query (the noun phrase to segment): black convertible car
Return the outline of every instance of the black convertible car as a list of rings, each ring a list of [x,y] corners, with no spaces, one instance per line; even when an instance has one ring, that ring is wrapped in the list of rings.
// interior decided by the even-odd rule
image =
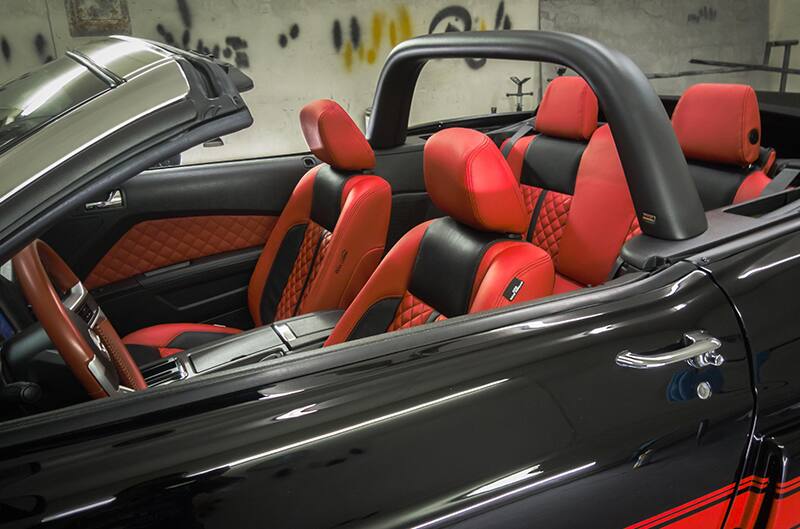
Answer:
[[[237,68],[200,55],[129,37],[103,39],[0,87],[0,263],[0,356],[0,523],[5,527],[469,527],[792,528],[800,520],[800,326],[800,197],[799,113],[764,103],[748,85],[694,84],[678,99],[660,98],[628,57],[577,35],[533,31],[432,34],[396,46],[382,69],[366,138],[338,103],[328,100],[310,101],[298,116],[310,153],[194,166],[153,167],[193,146],[248,127],[253,120],[239,93],[253,85]],[[550,81],[537,112],[494,115],[407,127],[416,80],[428,60],[478,58],[552,62],[578,73]]]

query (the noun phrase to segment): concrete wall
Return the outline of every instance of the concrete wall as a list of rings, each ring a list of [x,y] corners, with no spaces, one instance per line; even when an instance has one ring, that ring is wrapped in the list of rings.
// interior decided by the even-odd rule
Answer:
[[[538,27],[538,0],[341,0],[333,1],[307,0],[1,0],[0,5],[0,39],[4,34],[9,46],[9,58],[0,58],[0,79],[12,77],[92,38],[72,36],[67,8],[72,4],[101,5],[105,2],[126,6],[132,35],[173,42],[191,49],[204,48],[240,65],[255,80],[256,89],[244,95],[255,117],[254,127],[224,139],[225,147],[194,149],[183,158],[189,162],[219,159],[234,159],[306,150],[298,125],[298,110],[306,103],[322,96],[339,101],[362,126],[365,111],[371,104],[380,68],[393,45],[412,36],[449,30]],[[490,61],[484,65],[458,61],[440,61],[427,67],[420,82],[419,98],[415,99],[411,122],[486,113],[494,106],[501,112],[513,109],[513,101],[504,95],[515,88],[507,77],[522,74],[519,64]],[[526,107],[533,108],[533,99],[528,97]]]
[[[241,66],[255,81],[256,89],[244,95],[257,120],[252,128],[224,139],[225,147],[196,148],[185,156],[187,162],[242,158],[301,151],[305,149],[296,118],[301,106],[314,98],[327,97],[339,100],[361,125],[371,101],[382,62],[393,45],[414,35],[451,30],[509,28],[540,28],[574,32],[593,37],[630,55],[647,73],[667,73],[700,68],[689,64],[690,58],[761,62],[766,39],[796,37],[800,21],[800,0],[279,0],[0,0],[0,81],[14,77],[94,37],[75,36],[75,6],[99,20],[101,28],[171,42],[190,48],[203,48]],[[540,83],[539,68],[529,64],[500,61],[477,64],[456,60],[429,63],[420,78],[412,109],[411,123],[513,109],[514,101],[505,94],[515,90],[508,76],[531,77],[526,87],[537,95],[525,98],[525,108],[533,107],[541,93],[541,86],[555,75],[555,67],[543,66]],[[758,88],[777,88],[777,75],[747,73],[659,80],[653,82],[660,93],[679,93],[690,83],[713,80],[751,83]],[[794,55],[795,66],[800,67],[800,48]],[[800,90],[798,78],[790,86]]]
[[[800,39],[800,1],[794,0],[769,0],[769,40],[795,40]],[[800,92],[800,76],[793,75],[788,77],[787,90],[793,92]],[[794,68],[800,68],[800,46],[795,46],[792,50],[790,66]],[[774,66],[781,66],[783,57],[782,50],[776,49],[772,52],[770,64]],[[770,89],[778,91],[780,79],[779,74],[770,75],[771,83]]]
[[[768,38],[768,0],[540,0],[541,28],[578,33],[594,38],[629,55],[647,73],[669,73],[708,67],[689,65],[690,58],[745,62],[761,62],[765,43]],[[661,94],[680,94],[688,85],[700,82],[747,82],[760,89],[770,79],[762,74],[744,73],[654,80],[653,84]],[[553,68],[543,68],[543,78],[553,78]],[[797,0],[771,0],[775,3],[800,4]]]

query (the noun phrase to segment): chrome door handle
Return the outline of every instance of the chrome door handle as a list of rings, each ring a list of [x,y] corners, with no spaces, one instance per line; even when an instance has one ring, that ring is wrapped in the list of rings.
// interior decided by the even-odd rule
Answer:
[[[115,190],[110,192],[106,199],[101,201],[86,203],[85,206],[85,210],[92,210],[119,207],[123,205],[123,197],[120,190]]]
[[[696,331],[684,334],[684,338],[690,344],[677,350],[666,353],[647,355],[637,354],[627,350],[620,352],[616,358],[617,365],[636,369],[648,369],[657,368],[685,361],[693,367],[699,368],[711,365],[716,366],[723,365],[724,357],[716,351],[722,346],[721,341],[700,331]]]

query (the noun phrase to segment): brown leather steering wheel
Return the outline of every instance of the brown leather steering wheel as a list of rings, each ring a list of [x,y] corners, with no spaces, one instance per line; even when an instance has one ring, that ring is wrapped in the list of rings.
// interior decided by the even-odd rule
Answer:
[[[12,259],[15,275],[38,320],[66,363],[92,398],[101,398],[147,387],[140,371],[119,336],[92,297],[69,267],[53,249],[43,241],[36,239]]]

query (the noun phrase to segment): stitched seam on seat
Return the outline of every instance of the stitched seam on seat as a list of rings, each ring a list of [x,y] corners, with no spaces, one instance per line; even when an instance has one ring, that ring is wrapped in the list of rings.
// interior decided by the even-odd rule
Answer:
[[[472,162],[484,149],[488,147],[489,140],[488,137],[484,137],[481,144],[471,153],[467,160],[467,183],[466,181],[468,197],[473,214],[482,226],[485,226],[485,222],[480,214],[475,201],[474,192],[472,168]]]
[[[371,196],[376,195],[382,190],[378,189],[372,189],[359,197],[354,201],[349,211],[352,211],[352,217],[357,218],[357,214],[361,208],[368,200]],[[354,229],[350,226],[355,226],[354,222],[346,223],[342,223],[341,226],[337,220],[337,226],[335,226],[331,238],[335,237],[340,240],[345,240],[345,235],[349,235],[349,230]],[[317,279],[319,279],[323,274],[327,276],[331,275],[326,271],[319,275],[318,274]],[[340,296],[340,302],[341,300],[341,296],[343,296],[347,289],[345,289]],[[337,227],[340,227],[341,231],[337,232]],[[313,287],[315,285],[309,285],[309,289]],[[328,251],[329,256],[332,252]],[[322,264],[320,262],[320,267]],[[337,237],[337,233],[339,236]],[[352,280],[352,273],[351,278]]]
[[[383,246],[378,246],[368,249],[360,259],[354,268],[354,273],[350,275],[350,277],[341,294],[338,301],[337,306],[341,308],[343,301],[345,295],[348,291],[353,281],[355,274],[359,269],[364,260],[368,258],[372,253],[377,251],[382,252],[386,245],[381,245]]]

